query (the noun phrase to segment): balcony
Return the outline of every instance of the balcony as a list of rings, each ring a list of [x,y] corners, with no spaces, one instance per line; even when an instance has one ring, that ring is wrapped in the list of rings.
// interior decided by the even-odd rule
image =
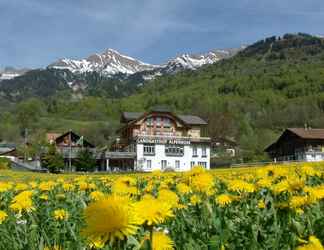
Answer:
[[[209,143],[211,139],[209,138],[211,137],[192,137],[180,136],[160,135],[147,135],[143,134],[145,135],[137,135],[133,137],[134,140],[138,142],[149,143],[154,143],[169,144],[173,144],[188,145],[192,142],[205,143]]]

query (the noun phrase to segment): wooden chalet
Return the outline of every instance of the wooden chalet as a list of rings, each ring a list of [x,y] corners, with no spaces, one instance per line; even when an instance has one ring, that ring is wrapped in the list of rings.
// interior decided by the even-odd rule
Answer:
[[[67,132],[63,134],[53,133],[48,133],[46,136],[47,140],[50,144],[54,144],[56,147],[58,152],[62,154],[63,158],[64,158],[65,164],[67,167],[71,168],[73,165],[74,160],[77,159],[79,152],[84,149],[87,149],[93,152],[94,156],[97,157],[96,153],[95,146],[83,137],[72,131]]]
[[[266,148],[265,150],[274,161],[289,161],[293,160],[298,161],[320,161],[324,160],[324,129],[300,128],[287,128],[281,135],[278,140]]]

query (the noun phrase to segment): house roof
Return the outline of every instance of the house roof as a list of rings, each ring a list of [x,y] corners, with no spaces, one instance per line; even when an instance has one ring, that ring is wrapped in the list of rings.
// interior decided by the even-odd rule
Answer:
[[[8,153],[12,152],[16,150],[16,145],[11,143],[0,143],[0,155],[4,155]]]
[[[174,115],[177,117],[181,120],[187,125],[207,125],[207,122],[205,121],[201,118],[197,116],[191,115]],[[144,115],[144,112],[123,112],[121,121],[128,123],[129,122],[137,119]],[[159,112],[168,112],[166,111],[156,111]],[[169,111],[168,113],[170,113]]]
[[[131,121],[134,120],[135,120],[144,114],[144,112],[123,112],[121,118],[121,122],[126,122],[126,123]]]
[[[309,129],[301,128],[288,128],[287,130],[295,134],[299,137],[305,139],[323,139],[324,141],[324,129],[317,129],[307,128]]]
[[[81,138],[81,136],[72,131],[69,131],[65,133],[57,137],[56,137],[55,141],[57,141],[66,136],[70,134],[70,132],[73,139],[73,137],[79,139]],[[93,148],[96,146],[94,145],[85,139],[83,139],[83,141],[84,145],[89,147]]]
[[[187,124],[190,125],[207,125],[207,122],[205,121],[201,118],[197,116],[189,115],[179,115],[177,116]]]

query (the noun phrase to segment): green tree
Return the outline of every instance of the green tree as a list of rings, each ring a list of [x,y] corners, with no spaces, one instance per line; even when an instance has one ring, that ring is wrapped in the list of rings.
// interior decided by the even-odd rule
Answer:
[[[63,156],[59,153],[57,151],[55,145],[51,145],[48,147],[48,151],[42,158],[42,167],[43,167],[49,170],[49,172],[53,173],[57,173],[61,170],[64,169],[64,160]]]
[[[79,151],[77,159],[74,165],[75,165],[77,171],[92,171],[95,169],[96,165],[96,160],[93,155],[93,154],[90,150],[86,149],[85,149]]]

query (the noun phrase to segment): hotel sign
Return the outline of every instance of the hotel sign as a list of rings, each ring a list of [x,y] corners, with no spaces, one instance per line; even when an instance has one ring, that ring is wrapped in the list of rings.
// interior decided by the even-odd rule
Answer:
[[[183,145],[190,145],[190,141],[189,139],[171,138],[161,138],[144,137],[141,137],[137,138],[136,142],[140,144],[144,143],[155,144],[166,144]]]

